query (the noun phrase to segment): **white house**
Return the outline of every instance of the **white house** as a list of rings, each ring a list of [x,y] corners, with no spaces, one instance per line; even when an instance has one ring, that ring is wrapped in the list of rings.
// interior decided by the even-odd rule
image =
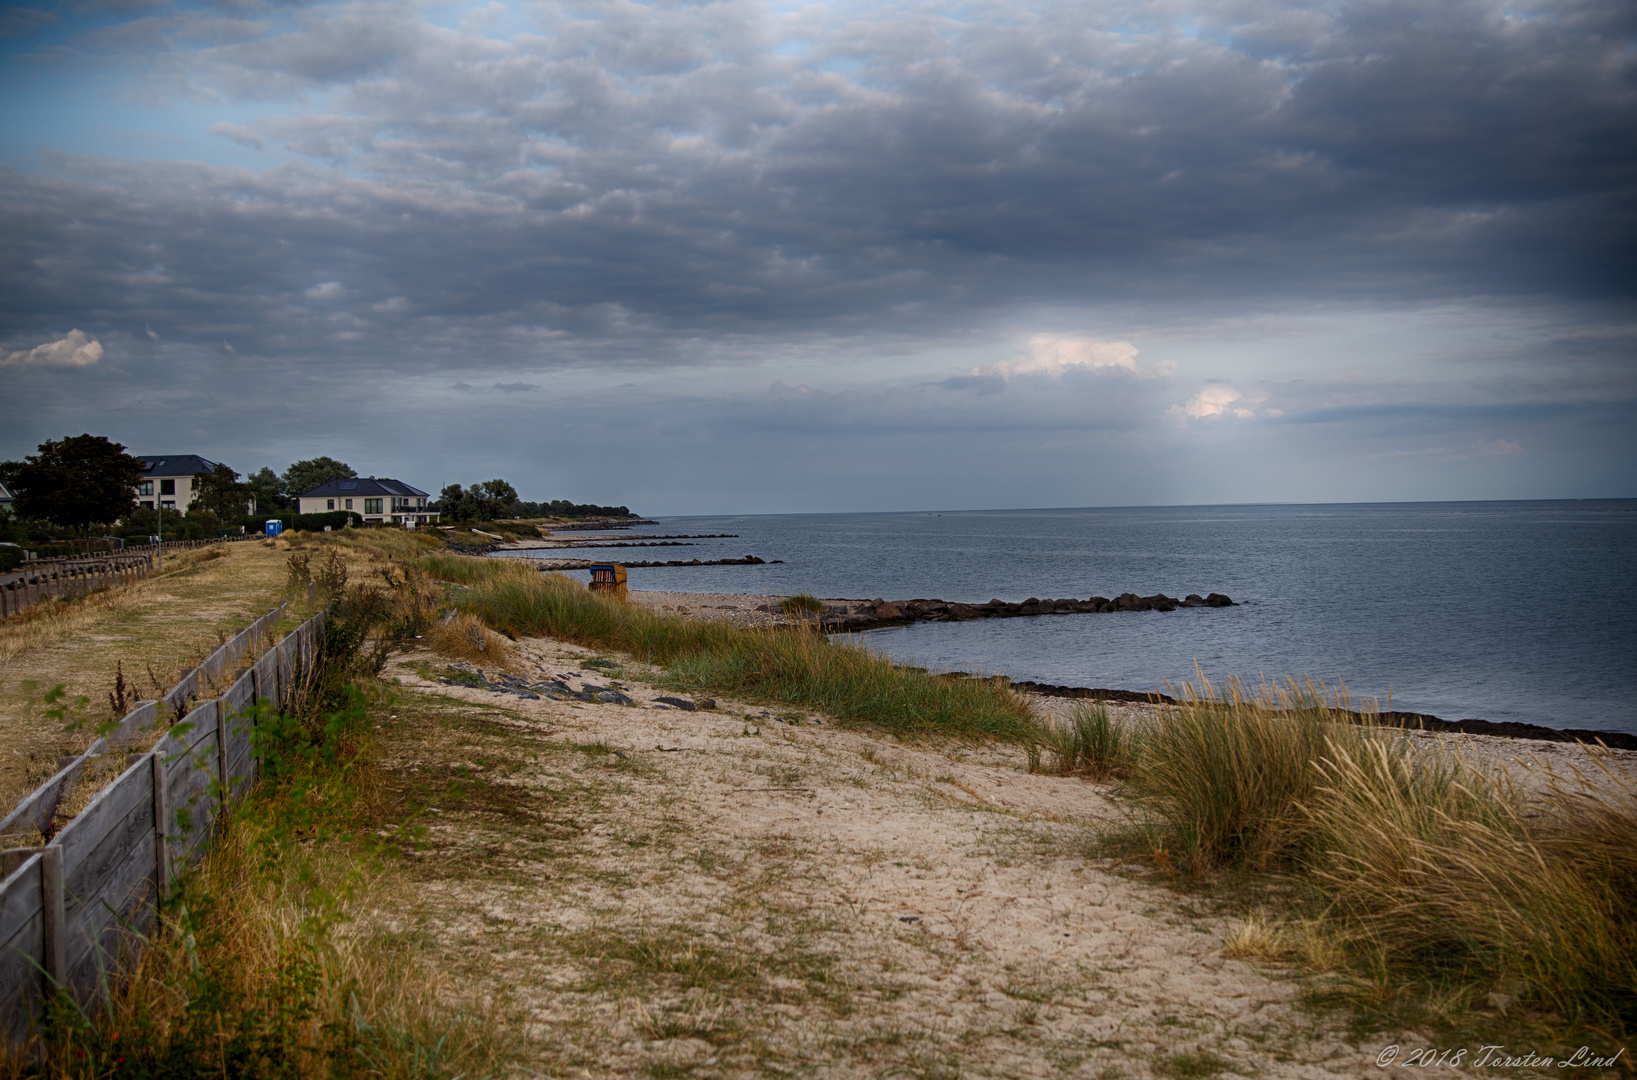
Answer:
[[[367,524],[428,525],[439,521],[439,511],[427,509],[428,493],[400,481],[388,478],[366,477],[333,480],[297,496],[297,512],[303,514],[331,512],[341,510],[351,511],[362,516]]]

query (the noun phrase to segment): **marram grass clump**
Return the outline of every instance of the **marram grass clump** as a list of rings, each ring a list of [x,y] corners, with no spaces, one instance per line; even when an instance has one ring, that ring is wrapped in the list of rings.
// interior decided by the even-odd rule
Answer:
[[[1290,918],[1257,914],[1254,932],[1241,927],[1228,947],[1237,954],[1298,961],[1332,972],[1331,996],[1383,1021],[1456,1023],[1471,1006],[1519,1010],[1552,1031],[1599,1033],[1621,1041],[1637,1030],[1637,777],[1608,751],[1593,748],[1591,773],[1554,771],[1537,761],[1535,783],[1526,787],[1507,770],[1480,766],[1455,742],[1415,739],[1352,711],[1344,693],[1292,681],[1251,694],[1236,682],[1219,691],[1202,679],[1143,725],[1127,792],[1133,797],[1139,823],[1131,836],[1165,863],[1199,878],[1227,871],[1271,872],[1285,883]]]
[[[454,602],[493,628],[514,636],[547,636],[626,653],[637,660],[665,668],[680,686],[819,710],[839,719],[869,723],[904,737],[927,735],[1028,742],[1034,729],[1033,713],[1023,698],[1005,686],[989,681],[942,678],[917,669],[900,667],[850,642],[835,642],[808,628],[742,629],[723,622],[692,620],[663,615],[605,594],[595,593],[562,575],[544,574],[518,562],[435,554],[420,562],[435,577],[458,584]]]

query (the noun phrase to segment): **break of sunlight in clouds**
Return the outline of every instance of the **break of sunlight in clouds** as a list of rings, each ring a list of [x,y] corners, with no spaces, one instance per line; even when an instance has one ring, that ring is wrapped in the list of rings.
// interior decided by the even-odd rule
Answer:
[[[1140,350],[1128,341],[1100,342],[1091,339],[1049,334],[1038,334],[1029,338],[1024,355],[1018,359],[1005,361],[972,370],[974,375],[997,375],[1003,378],[1029,374],[1041,374],[1058,377],[1071,368],[1092,369],[1118,369],[1139,377],[1154,377],[1175,374],[1177,367],[1174,361],[1163,361],[1153,367],[1138,362]]]
[[[97,341],[76,328],[60,339],[45,343],[31,349],[8,352],[0,348],[0,366],[15,367],[82,368],[97,364],[103,355],[103,346]]]

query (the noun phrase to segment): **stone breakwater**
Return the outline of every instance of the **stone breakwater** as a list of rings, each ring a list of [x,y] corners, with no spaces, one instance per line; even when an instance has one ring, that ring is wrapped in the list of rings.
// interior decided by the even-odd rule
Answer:
[[[1206,596],[1191,594],[1179,599],[1160,593],[1145,597],[1129,592],[1114,598],[1094,596],[1084,600],[1030,598],[1019,603],[1010,603],[997,599],[978,605],[927,599],[896,601],[883,600],[826,602],[825,611],[811,616],[828,630],[839,631],[859,630],[916,623],[1054,615],[1152,611],[1167,612],[1193,607],[1213,608],[1235,606],[1227,595],[1213,592]],[[772,610],[766,606],[757,610]]]

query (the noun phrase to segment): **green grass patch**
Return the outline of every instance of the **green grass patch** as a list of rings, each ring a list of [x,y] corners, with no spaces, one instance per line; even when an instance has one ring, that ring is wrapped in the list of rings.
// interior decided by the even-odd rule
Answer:
[[[465,586],[453,599],[493,628],[514,636],[548,636],[589,646],[621,651],[637,660],[666,669],[670,679],[683,689],[715,691],[761,701],[818,710],[842,720],[872,724],[902,737],[931,735],[1028,742],[1036,724],[1028,704],[1010,688],[987,681],[942,679],[916,669],[900,667],[849,642],[834,642],[807,628],[742,629],[722,622],[690,620],[661,614],[589,590],[562,575],[544,574],[512,562],[436,554],[423,558],[422,565],[435,577]]]

